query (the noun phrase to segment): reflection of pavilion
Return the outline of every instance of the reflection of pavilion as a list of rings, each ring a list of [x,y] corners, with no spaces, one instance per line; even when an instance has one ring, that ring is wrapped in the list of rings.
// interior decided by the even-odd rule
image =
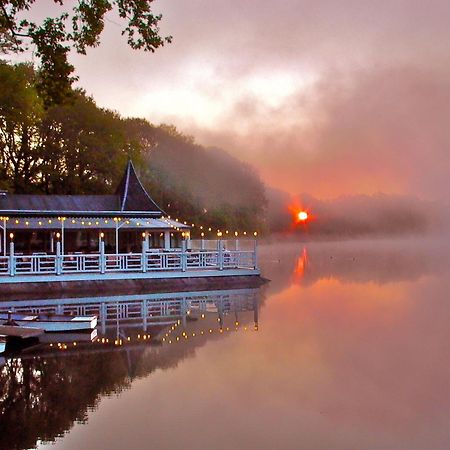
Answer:
[[[238,289],[232,290],[120,296],[114,297],[94,297],[1,302],[1,309],[71,312],[78,314],[99,312],[100,316],[99,325],[99,337],[96,342],[78,342],[76,346],[68,342],[66,346],[59,346],[49,342],[14,358],[7,358],[0,370],[0,391],[6,394],[0,401],[0,448],[33,448],[39,439],[49,441],[62,434],[73,426],[74,421],[85,420],[86,409],[97,406],[99,397],[127,389],[135,378],[146,377],[156,370],[175,368],[179,362],[194,355],[196,350],[210,340],[219,339],[236,331],[257,330],[260,289]]]
[[[198,321],[208,323],[212,320],[217,330],[238,326],[240,322],[240,316],[246,312],[252,312],[256,328],[258,320],[258,299],[259,289],[245,289],[149,294],[124,295],[119,296],[26,300],[14,300],[0,303],[0,312],[12,311],[17,312],[46,313],[82,315],[98,315],[98,331],[100,338],[106,338],[119,339],[123,342],[141,335],[147,339],[147,334],[155,337],[167,327],[176,326],[187,328],[190,323]]]

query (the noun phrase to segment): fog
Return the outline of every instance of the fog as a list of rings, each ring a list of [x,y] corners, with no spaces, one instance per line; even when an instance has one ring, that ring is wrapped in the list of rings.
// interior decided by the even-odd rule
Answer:
[[[240,156],[255,162],[267,183],[292,193],[307,192],[320,198],[332,198],[346,194],[371,194],[378,193],[415,195],[425,199],[449,201],[447,185],[450,172],[449,136],[446,125],[450,117],[450,71],[442,74],[426,69],[404,67],[370,71],[366,69],[352,75],[349,79],[342,75],[329,73],[307,93],[299,93],[276,109],[264,110],[256,100],[245,104],[245,113],[259,123],[258,127],[244,134],[218,132],[223,146],[238,152]],[[243,114],[244,104],[239,104],[234,115]],[[268,126],[263,125],[263,118],[271,117]],[[297,123],[287,126],[294,118],[298,118]]]
[[[306,192],[320,210],[350,209],[354,220],[369,209],[366,222],[372,222],[374,213],[396,222],[409,223],[413,231],[429,229],[430,216],[440,215],[450,200],[447,186],[450,175],[450,137],[448,130],[450,115],[450,55],[448,51],[450,6],[446,0],[433,0],[429,2],[397,0],[375,2],[367,1],[289,0],[282,2],[247,0],[231,6],[217,0],[174,1],[155,1],[154,10],[162,13],[161,32],[175,36],[173,43],[151,55],[132,51],[120,37],[120,29],[111,16],[107,21],[101,47],[89,50],[87,56],[72,55],[80,86],[95,97],[99,105],[114,109],[125,115],[145,117],[153,123],[171,123],[206,147],[222,148],[239,159],[254,166],[267,186],[281,190],[294,197]],[[334,207],[330,202],[342,196],[359,198],[340,202]],[[362,205],[362,195],[369,196],[357,214],[351,203]],[[392,218],[394,204],[399,207]]]
[[[443,236],[448,235],[450,220],[450,208],[443,203],[420,200],[416,197],[408,196],[380,194],[368,195],[349,195],[327,200],[321,200],[308,194],[292,196],[280,190],[267,189],[266,194],[268,198],[267,219],[269,230],[275,233],[288,233],[295,237],[305,239],[316,238],[331,239],[363,237],[406,236]],[[300,210],[308,211],[309,219],[304,223],[299,222],[296,216]]]

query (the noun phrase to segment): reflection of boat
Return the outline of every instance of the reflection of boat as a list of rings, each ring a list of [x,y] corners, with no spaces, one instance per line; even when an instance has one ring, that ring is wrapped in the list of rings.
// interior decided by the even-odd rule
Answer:
[[[97,329],[95,329],[90,332],[77,332],[73,333],[71,332],[46,334],[42,335],[39,339],[40,343],[61,343],[78,342],[76,343],[83,342],[90,342],[94,341],[97,337]]]
[[[206,312],[211,313],[217,313],[218,311],[218,309],[215,303],[207,302],[206,305]]]
[[[8,321],[12,321],[16,325],[42,329],[48,332],[58,332],[84,330],[94,329],[97,324],[97,316],[76,316],[40,313],[41,314],[0,313],[0,323],[5,325]]]
[[[208,301],[200,303],[197,299],[197,301],[193,300],[195,301],[190,301],[187,303],[188,311],[192,312],[193,313],[203,312],[212,313],[216,313],[218,312],[218,308],[215,302],[211,301]]]
[[[6,348],[6,336],[2,335],[0,335],[0,354],[4,353]]]

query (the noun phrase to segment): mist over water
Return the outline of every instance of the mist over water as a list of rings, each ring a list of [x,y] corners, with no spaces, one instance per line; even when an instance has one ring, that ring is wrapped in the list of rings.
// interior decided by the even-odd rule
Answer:
[[[88,376],[106,356],[78,356],[78,361],[64,363],[68,358],[56,358],[59,370],[76,370],[77,364],[84,370],[83,389],[91,395],[100,392],[95,405],[51,444],[40,443],[38,448],[79,449],[88,441],[91,448],[117,449],[122,448],[145,449],[151,444],[154,448],[239,449],[251,448],[378,449],[447,450],[449,440],[450,400],[449,329],[450,255],[448,243],[439,239],[410,239],[343,242],[275,243],[260,245],[260,263],[264,277],[272,280],[258,292],[257,332],[251,324],[255,318],[253,311],[240,315],[240,329],[181,342],[172,346],[137,351],[129,363],[117,352],[106,359],[115,363],[105,380]],[[187,323],[187,332],[198,331],[202,321]],[[104,387],[126,385],[125,391]],[[213,328],[215,320],[211,315],[206,326]],[[225,324],[234,322],[234,316],[225,316]]]

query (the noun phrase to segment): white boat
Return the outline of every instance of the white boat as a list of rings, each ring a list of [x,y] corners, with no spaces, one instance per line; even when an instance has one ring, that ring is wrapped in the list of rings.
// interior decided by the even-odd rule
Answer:
[[[6,348],[6,336],[2,335],[0,335],[0,354],[4,353]]]
[[[91,330],[95,328],[97,324],[97,316],[76,316],[52,314],[34,314],[12,313],[0,313],[0,324],[7,325],[11,320],[13,324],[20,326],[42,329],[47,332],[57,332],[72,331]]]
[[[0,354],[3,354],[5,351],[6,350],[7,338],[5,335],[0,335]]]
[[[55,344],[58,343],[69,343],[78,342],[76,343],[85,342],[92,342],[96,340],[98,333],[96,328],[90,332],[65,332],[59,333],[55,332],[50,334],[46,333],[39,337],[39,342],[48,344],[51,343]]]

